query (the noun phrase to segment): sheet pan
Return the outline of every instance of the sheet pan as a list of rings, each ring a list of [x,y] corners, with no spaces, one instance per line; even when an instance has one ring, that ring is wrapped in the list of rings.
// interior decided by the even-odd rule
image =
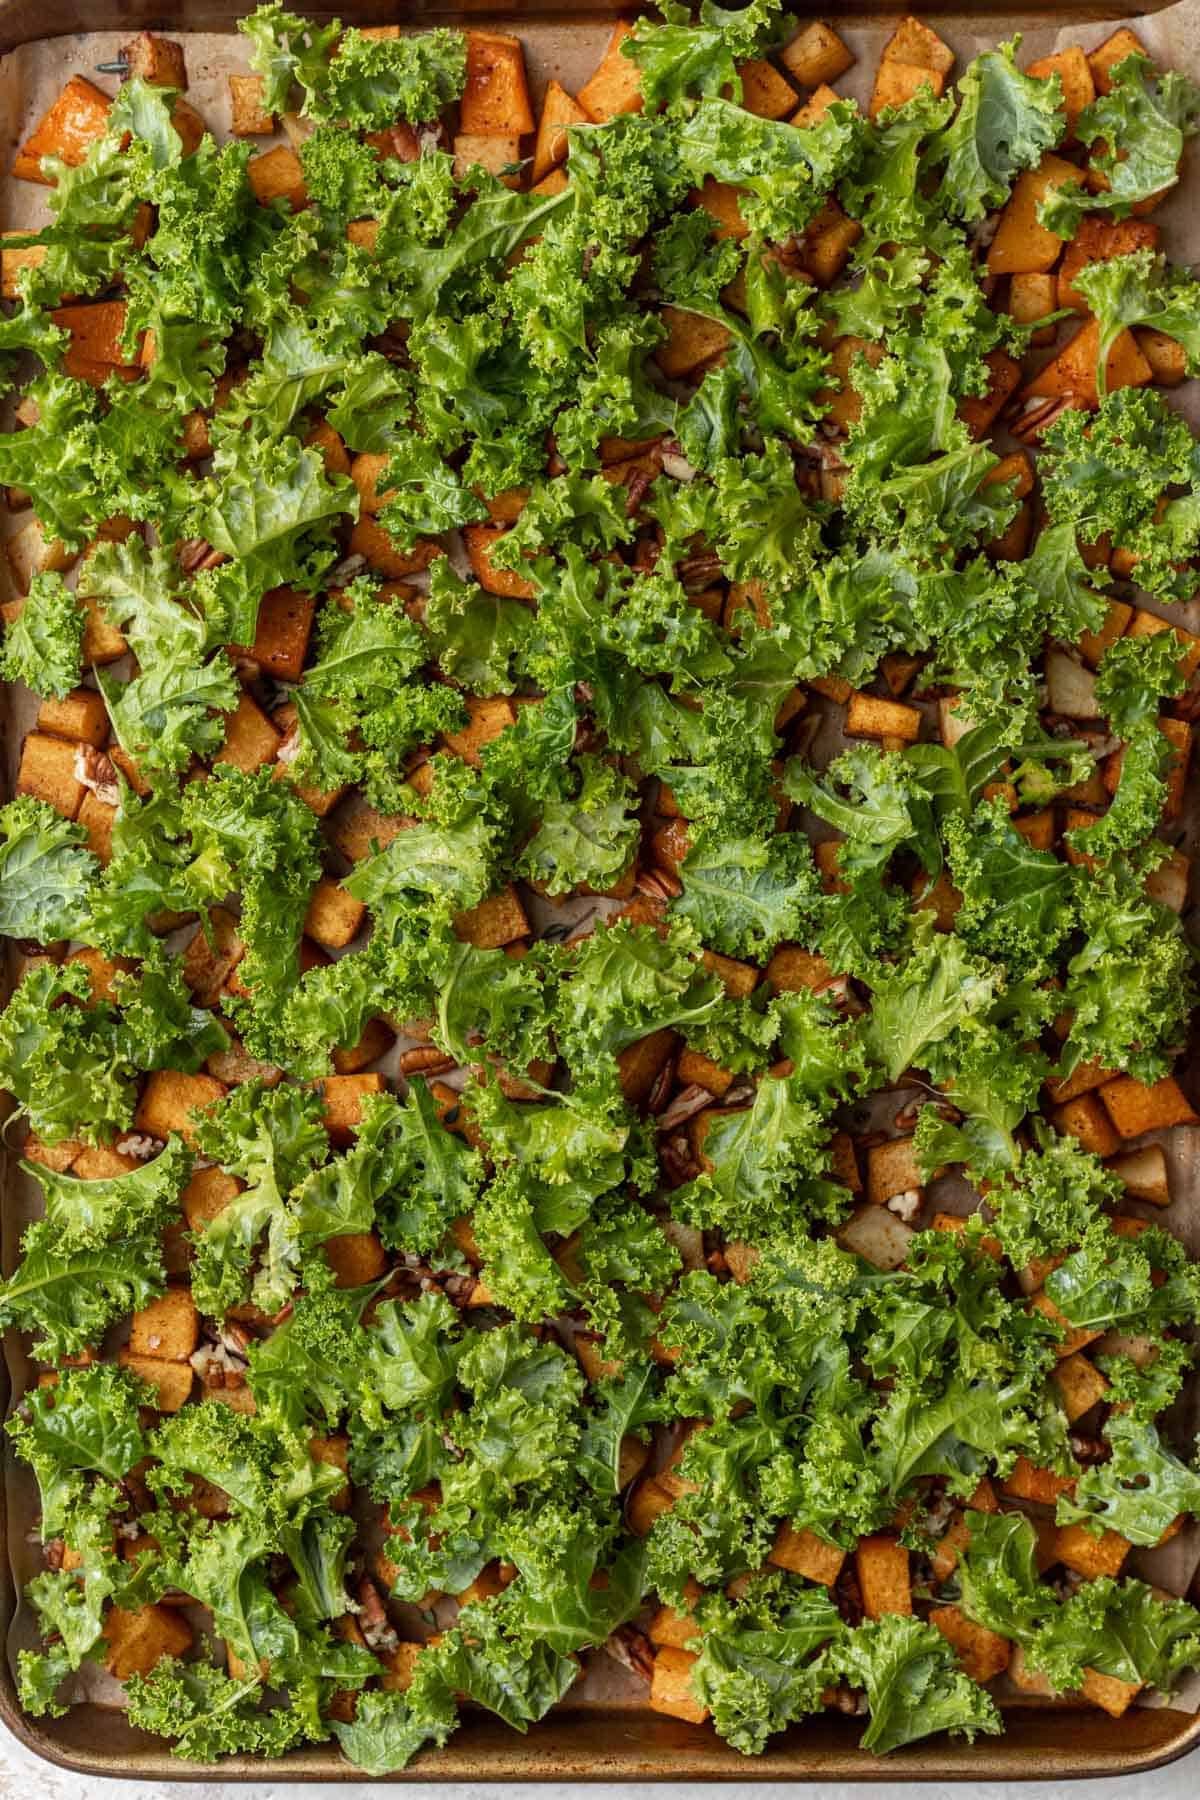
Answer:
[[[1200,1743],[1200,1679],[1169,1708],[1143,1707],[1119,1721],[1070,1705],[1025,1703],[1009,1713],[1006,1737],[972,1746],[938,1741],[881,1760],[858,1748],[858,1725],[838,1716],[819,1716],[782,1736],[762,1758],[745,1760],[708,1731],[649,1713],[645,1688],[596,1652],[586,1676],[566,1702],[523,1739],[482,1712],[468,1715],[447,1749],[421,1756],[403,1780],[615,1781],[698,1780],[776,1781],[1057,1779],[1133,1775],[1174,1759]],[[35,1641],[20,1590],[39,1567],[35,1484],[4,1446],[4,1502],[0,1515],[0,1623],[9,1653],[0,1659],[0,1719],[36,1754],[83,1773],[160,1782],[218,1774],[223,1781],[362,1781],[329,1744],[280,1759],[233,1758],[211,1766],[184,1763],[129,1725],[102,1673],[63,1720],[31,1721],[19,1711],[12,1671],[16,1650]],[[69,75],[111,60],[136,29],[154,26],[184,39],[192,99],[218,137],[229,131],[226,74],[246,69],[245,41],[231,32],[242,6],[203,0],[176,0],[169,16],[142,0],[0,0],[0,131],[14,148]],[[386,5],[365,1],[336,8],[304,7],[319,19],[337,13],[349,23],[490,23],[521,34],[536,100],[552,77],[574,90],[599,58],[615,15],[638,9],[594,0],[567,15],[550,0],[435,0]],[[1078,40],[1090,49],[1122,21],[1115,7],[1098,4],[1009,11],[984,1],[952,10],[923,9],[965,62],[978,50],[1021,30],[1029,57]],[[1132,21],[1154,55],[1200,79],[1200,0],[1187,1]],[[1199,1129],[1166,1134],[1176,1198],[1165,1222],[1200,1256],[1200,1133]],[[838,87],[864,102],[895,5],[864,12],[838,0],[825,9],[860,60]],[[1200,1530],[1192,1528],[1135,1571],[1178,1593],[1188,1592],[1200,1563]],[[10,1157],[0,1209],[0,1254],[6,1271],[14,1265],[21,1228],[34,1213],[37,1189],[21,1180]],[[1200,261],[1200,213],[1186,179],[1178,198],[1156,215],[1164,225],[1164,247],[1177,261]],[[46,216],[44,190],[0,180],[0,224],[32,225]],[[11,792],[21,737],[32,720],[15,704],[0,712],[0,757],[5,795]],[[32,1371],[15,1333],[9,1333],[1,1375],[6,1412],[28,1386]],[[964,1211],[963,1197],[949,1189],[936,1193],[936,1205]],[[1200,1422],[1200,1382],[1185,1423],[1191,1434]],[[1194,604],[1188,624],[1200,629],[1200,605]],[[1190,421],[1200,429],[1200,398]]]

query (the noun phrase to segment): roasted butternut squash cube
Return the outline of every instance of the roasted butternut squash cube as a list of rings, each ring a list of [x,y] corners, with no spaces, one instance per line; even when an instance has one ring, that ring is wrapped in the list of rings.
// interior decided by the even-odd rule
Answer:
[[[954,64],[954,52],[934,30],[912,15],[907,15],[901,21],[881,53],[882,61],[893,61],[935,70],[943,76],[948,75]]]
[[[1146,1132],[1181,1125],[1194,1125],[1200,1121],[1176,1079],[1168,1074],[1152,1084],[1144,1084],[1125,1074],[1099,1090],[1100,1098],[1120,1137],[1125,1139],[1137,1137]]]
[[[1133,332],[1139,350],[1151,369],[1153,385],[1169,388],[1180,386],[1188,377],[1187,354],[1182,343],[1163,332],[1148,328],[1138,328]]]
[[[533,583],[515,571],[499,567],[492,561],[490,553],[494,545],[505,533],[505,528],[494,525],[475,524],[464,527],[462,535],[468,558],[476,578],[485,591],[510,598],[531,599],[537,594]]]
[[[1073,407],[1093,409],[1099,404],[1098,376],[1099,323],[1090,318],[1051,361],[1023,389],[1023,398],[1067,398]],[[1123,330],[1109,350],[1106,366],[1107,389],[1111,392],[1123,387],[1142,387],[1151,381],[1151,371],[1131,331]]]
[[[331,1053],[331,1058],[335,1072],[339,1074],[356,1074],[385,1055],[395,1041],[395,1034],[381,1017],[368,1021],[357,1044],[346,1048],[335,1047]]]
[[[928,1620],[942,1635],[954,1650],[965,1672],[974,1680],[982,1684],[993,1679],[1007,1669],[1013,1647],[1011,1642],[993,1631],[972,1621],[958,1606],[940,1606],[929,1611]]]
[[[224,747],[212,758],[214,765],[225,764],[250,773],[275,761],[280,743],[280,735],[270,719],[248,694],[242,692],[234,711],[226,716],[226,733]]]
[[[1039,1313],[1050,1322],[1060,1328],[1063,1335],[1054,1347],[1056,1357],[1061,1361],[1077,1353],[1101,1335],[1099,1331],[1088,1327],[1072,1325],[1044,1290],[1033,1294],[1029,1302],[1030,1309]]]
[[[133,1354],[173,1361],[187,1360],[196,1349],[199,1339],[199,1316],[190,1289],[183,1286],[169,1286],[163,1294],[132,1314],[129,1347]]]
[[[316,1084],[323,1102],[323,1122],[334,1144],[348,1143],[362,1121],[362,1103],[368,1096],[386,1091],[385,1077],[377,1071],[357,1074],[328,1076]]]
[[[302,167],[296,151],[289,145],[278,145],[252,158],[247,166],[247,176],[251,189],[260,203],[267,206],[277,200],[283,200],[293,212],[301,210],[308,204],[309,197],[305,186]]]
[[[1052,269],[1062,249],[1063,240],[1041,223],[1038,214],[1040,204],[1052,189],[1073,182],[1080,183],[1080,169],[1066,159],[1046,153],[1036,169],[1022,172],[1002,213],[988,252],[987,268],[990,275],[1046,272]]]
[[[1058,1527],[1055,1539],[1056,1560],[1087,1579],[1117,1576],[1131,1547],[1130,1541],[1117,1532],[1106,1529],[1098,1535],[1093,1534],[1083,1523]]]
[[[1052,1115],[1052,1122],[1060,1134],[1074,1136],[1085,1150],[1103,1158],[1115,1154],[1120,1145],[1120,1139],[1105,1109],[1096,1093],[1088,1092],[1055,1109]]]
[[[818,123],[834,102],[843,97],[826,83],[819,84],[808,99],[791,117],[789,122],[800,128],[810,128]]]
[[[74,820],[77,816],[86,790],[76,774],[76,746],[67,740],[34,732],[28,734],[23,743],[15,792],[45,801],[64,817]]]
[[[234,137],[273,136],[275,129],[274,115],[263,108],[264,78],[257,74],[231,74],[228,78],[231,108],[231,130]]]
[[[38,730],[98,749],[106,742],[109,734],[108,714],[104,698],[96,689],[77,687],[60,699],[52,696],[41,700],[36,721]]]
[[[479,167],[514,189],[520,187],[520,140],[516,133],[507,135],[457,133],[453,139],[454,175],[458,181],[465,181],[473,168]]]
[[[740,211],[738,187],[708,177],[692,196],[694,204],[708,212],[713,220],[712,236],[718,240],[730,237],[740,240],[749,235],[749,227]]]
[[[348,1470],[349,1438],[341,1433],[328,1436],[314,1436],[309,1441],[309,1451],[314,1461],[339,1469],[345,1476]],[[333,1491],[328,1500],[333,1510],[344,1511],[348,1509],[350,1502],[350,1493],[348,1481],[343,1481],[341,1487]]]
[[[1012,275],[1008,295],[1007,310],[1017,323],[1028,325],[1047,317],[1057,309],[1056,278],[1052,271],[1019,273]],[[1030,345],[1038,346],[1053,342],[1057,328],[1052,324],[1034,329],[1029,338]]]
[[[1141,1684],[1131,1683],[1097,1671],[1089,1667],[1085,1672],[1085,1678],[1078,1691],[1083,1698],[1115,1718],[1122,1717],[1141,1690]]]
[[[785,118],[795,109],[797,97],[795,89],[772,63],[763,59],[754,59],[738,65],[738,74],[741,84],[741,106],[756,116],[774,120]]]
[[[1082,219],[1075,237],[1066,245],[1057,274],[1057,305],[1087,315],[1090,310],[1086,300],[1075,284],[1076,277],[1085,268],[1146,249],[1153,250],[1158,246],[1159,226],[1138,218],[1110,219],[1100,214],[1089,214]]]
[[[1075,1482],[1073,1478],[1062,1476],[1051,1470],[1037,1467],[1022,1455],[1018,1457],[1009,1476],[1002,1482],[1002,1491],[1011,1498],[1031,1501],[1053,1506],[1060,1495],[1074,1490]]]
[[[643,104],[639,70],[636,64],[622,53],[622,44],[633,33],[633,27],[627,20],[620,20],[615,27],[600,64],[577,94],[578,102],[593,122],[600,123],[620,113],[641,111]]]
[[[22,292],[22,278],[26,269],[38,267],[46,258],[48,246],[41,244],[32,244],[25,248],[13,247],[0,250],[0,297],[7,299],[18,299]],[[10,229],[6,235],[13,237],[36,235],[31,231],[27,232]]]
[[[156,1357],[136,1355],[128,1348],[122,1348],[118,1353],[118,1362],[154,1390],[154,1398],[151,1402],[160,1413],[169,1414],[177,1412],[190,1400],[196,1374],[188,1361],[171,1361]]]
[[[481,750],[516,722],[516,711],[512,701],[505,696],[482,697],[468,695],[465,702],[470,721],[463,730],[445,735],[446,748],[476,769],[481,766]]]
[[[831,26],[821,21],[811,20],[804,23],[796,33],[778,52],[780,62],[801,88],[818,88],[824,83],[833,83],[855,63],[854,54]]]
[[[731,340],[729,330],[717,321],[671,306],[662,308],[660,316],[667,327],[668,335],[655,349],[655,359],[663,375],[670,379],[682,378],[726,349]]]
[[[694,1695],[691,1684],[691,1675],[698,1659],[694,1653],[675,1647],[665,1646],[658,1649],[653,1666],[649,1702],[652,1711],[695,1724],[704,1723],[708,1717],[708,1709]]]
[[[1096,98],[1094,78],[1086,55],[1081,46],[1074,45],[1033,61],[1027,66],[1026,73],[1034,78],[1047,80],[1057,75],[1061,84],[1063,109],[1066,117],[1067,128],[1066,141],[1073,139],[1076,120],[1080,112]]]
[[[789,1524],[783,1524],[767,1559],[773,1565],[801,1575],[817,1584],[829,1587],[838,1579],[845,1561],[846,1552],[839,1546],[827,1542],[808,1528],[797,1530]]]
[[[860,1539],[855,1552],[855,1565],[865,1613],[868,1618],[877,1619],[889,1614],[909,1615],[913,1612],[908,1550],[891,1534],[878,1534]]]
[[[193,1633],[191,1627],[174,1608],[153,1602],[134,1611],[112,1606],[105,1618],[101,1633],[108,1646],[104,1664],[111,1675],[124,1682],[132,1674],[147,1675],[164,1657],[182,1657],[193,1645]]]
[[[556,80],[551,80],[547,86],[538,125],[533,161],[532,178],[534,184],[540,183],[555,168],[566,160],[568,152],[567,127],[591,123],[590,116],[574,97]]]
[[[188,1142],[194,1141],[193,1112],[206,1109],[222,1098],[227,1090],[222,1083],[205,1074],[187,1074],[176,1071],[158,1070],[149,1075],[135,1114],[135,1130],[164,1141],[175,1131]]]
[[[401,549],[376,518],[356,519],[348,546],[350,556],[363,556],[370,567],[388,581],[398,581],[408,574],[418,574],[443,553],[443,547],[432,538],[418,538],[412,549]]]
[[[803,250],[804,265],[816,286],[823,288],[829,287],[843,270],[854,246],[863,233],[859,222],[848,217],[835,201],[830,200],[805,231]]]
[[[1099,95],[1107,95],[1112,89],[1112,70],[1129,56],[1135,54],[1148,55],[1145,45],[1135,32],[1126,27],[1121,27],[1108,38],[1094,51],[1088,54],[1087,59],[1096,91]]]
[[[1107,1379],[1085,1355],[1075,1352],[1060,1360],[1050,1376],[1059,1392],[1060,1401],[1069,1422],[1073,1422],[1087,1412],[1102,1399],[1108,1387]]]
[[[988,387],[983,395],[966,395],[958,404],[958,413],[973,438],[980,439],[985,436],[1020,381],[1020,365],[1003,350],[993,350],[982,359],[988,372]],[[990,472],[990,479],[1001,480],[1008,478],[999,465]],[[1029,469],[1028,457],[1024,456],[1025,467]],[[1030,469],[1029,480],[1032,485],[1032,473]]]
[[[73,75],[19,150],[14,160],[12,172],[15,178],[51,185],[55,182],[42,171],[42,159],[51,155],[71,167],[78,167],[85,161],[91,143],[106,134],[112,101],[82,75]]]
[[[520,136],[535,130],[526,79],[523,50],[520,38],[490,31],[470,30],[466,33],[466,79],[460,102],[461,129],[466,134]]]
[[[327,949],[345,948],[359,933],[366,910],[363,903],[353,898],[340,883],[328,878],[321,878],[313,889],[303,927],[305,934]]]
[[[880,62],[868,110],[871,119],[877,119],[885,110],[902,108],[923,88],[930,89],[935,98],[941,96],[946,79],[938,70],[922,65],[893,60]]]

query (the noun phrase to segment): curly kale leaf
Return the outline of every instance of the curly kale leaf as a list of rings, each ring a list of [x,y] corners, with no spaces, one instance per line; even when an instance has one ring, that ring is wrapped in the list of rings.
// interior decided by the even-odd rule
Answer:
[[[0,659],[0,677],[9,681],[21,681],[39,695],[62,698],[81,681],[82,651],[85,615],[59,574],[46,571],[35,574],[21,610],[6,628]]]

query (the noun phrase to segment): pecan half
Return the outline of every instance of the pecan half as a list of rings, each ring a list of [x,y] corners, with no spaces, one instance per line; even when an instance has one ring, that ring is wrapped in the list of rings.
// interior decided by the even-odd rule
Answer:
[[[120,790],[115,766],[106,753],[86,744],[78,744],[75,750],[73,772],[77,781],[94,793],[97,799],[115,808],[120,802]]]
[[[398,1062],[399,1072],[407,1078],[415,1075],[432,1076],[439,1075],[453,1070],[456,1066],[454,1058],[430,1045],[412,1048],[402,1053]]]
[[[672,1130],[694,1115],[712,1104],[712,1095],[704,1088],[696,1084],[690,1084],[678,1093],[658,1119],[658,1130],[663,1131]]]
[[[635,880],[635,890],[646,897],[667,902],[677,897],[683,892],[683,885],[675,875],[662,869],[640,871]]]
[[[653,1677],[654,1653],[648,1637],[633,1625],[624,1625],[610,1635],[603,1647],[606,1653],[622,1666],[648,1683]]]

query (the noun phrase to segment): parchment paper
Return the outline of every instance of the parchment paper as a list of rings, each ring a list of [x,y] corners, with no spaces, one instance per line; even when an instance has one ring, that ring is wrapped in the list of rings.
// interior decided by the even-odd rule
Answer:
[[[1131,24],[1160,66],[1179,69],[1200,82],[1200,0],[1182,0],[1157,14],[1099,21],[1047,25],[1044,15],[998,12],[994,18],[939,16],[931,22],[957,53],[955,76],[977,52],[1022,32],[1021,63],[1074,43],[1090,51],[1123,23]],[[96,73],[96,66],[116,59],[129,33],[97,32],[25,45],[0,60],[0,117],[10,149],[17,147],[72,73],[81,73],[113,93],[119,77]],[[522,39],[535,103],[553,78],[574,92],[595,66],[612,30],[608,22],[538,22],[512,24]],[[247,41],[237,34],[174,33],[185,44],[190,99],[219,140],[230,135],[228,74],[249,72]],[[1174,1200],[1166,1212],[1131,1201],[1127,1210],[1166,1226],[1200,1258],[1200,1128],[1181,1128],[1138,1141],[1164,1143]],[[4,1446],[5,1488],[10,1553],[19,1590],[42,1567],[36,1527],[37,1493],[29,1471]],[[1200,154],[1194,141],[1187,149],[1181,183],[1153,215],[1163,229],[1161,248],[1177,263],[1200,263],[1200,216],[1196,184]],[[1200,1568],[1200,1525],[1192,1524],[1162,1550],[1133,1552],[1126,1569],[1175,1594],[1186,1594]],[[866,105],[880,51],[894,28],[895,19],[879,24],[835,23],[858,60],[836,88]],[[0,1221],[0,1247],[6,1272],[16,1263],[19,1232],[41,1210],[38,1192],[9,1159],[8,1183]],[[633,1707],[645,1706],[645,1686],[597,1655],[571,1701]],[[0,225],[7,229],[49,223],[46,190],[31,184],[0,179]],[[12,793],[21,743],[36,710],[24,694],[0,713],[5,793]],[[938,1210],[967,1211],[971,1202],[964,1184],[947,1177],[930,1188],[922,1218]],[[1173,1422],[1181,1445],[1189,1447],[1200,1425],[1200,1381],[1197,1377]],[[845,745],[829,711],[817,706],[823,720],[809,753],[822,766]],[[1137,604],[1200,631],[1200,599],[1170,609],[1139,592]],[[5,1347],[14,1397],[29,1385],[32,1368],[11,1331]],[[1200,433],[1200,383],[1192,382],[1171,394],[1171,401]],[[1193,773],[1183,846],[1191,851],[1200,840],[1200,776]],[[22,1604],[9,1635],[9,1655],[37,1641],[33,1621]],[[886,1121],[913,1098],[913,1092],[893,1091],[872,1106],[872,1122]],[[101,1671],[87,1673],[88,1696],[117,1703],[121,1692]],[[579,906],[536,909],[535,929],[576,916]],[[1200,1711],[1200,1674],[1172,1700],[1177,1708]],[[410,1040],[402,1039],[377,1066],[397,1081],[396,1060]],[[0,556],[0,600],[16,597],[7,560]],[[21,527],[29,513],[0,518],[0,538]],[[351,23],[354,9],[350,3],[342,11]]]

